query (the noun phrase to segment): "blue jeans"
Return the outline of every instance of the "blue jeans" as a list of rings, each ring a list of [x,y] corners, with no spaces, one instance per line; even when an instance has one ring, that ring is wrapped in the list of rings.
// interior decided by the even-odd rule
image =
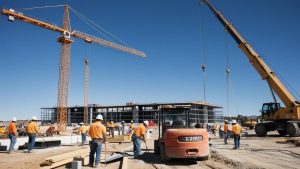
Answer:
[[[85,134],[81,134],[82,141],[82,145],[84,145],[86,141],[86,134],[84,133]]]
[[[14,147],[16,143],[16,136],[13,134],[9,134],[10,143],[9,152],[12,152],[14,149]]]
[[[240,145],[240,135],[234,134],[234,143],[235,147],[233,148],[238,149],[239,149]]]
[[[90,148],[89,164],[89,165],[93,165],[94,161],[95,161],[95,165],[101,164],[100,163],[101,150],[102,146],[102,141],[96,141],[92,140],[89,142]],[[94,158],[95,152],[96,154],[96,159]]]
[[[230,133],[228,132],[224,132],[224,143],[227,144],[227,141],[230,135]]]
[[[29,134],[29,139],[27,149],[28,147],[28,151],[29,151],[33,150],[35,145],[36,135],[34,134]]]
[[[132,139],[134,148],[134,157],[137,157],[141,155],[141,142],[139,137],[132,135]]]

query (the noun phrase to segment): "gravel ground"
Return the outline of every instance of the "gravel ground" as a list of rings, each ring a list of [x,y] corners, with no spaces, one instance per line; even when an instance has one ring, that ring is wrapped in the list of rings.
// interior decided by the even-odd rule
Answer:
[[[259,137],[255,137],[253,131],[248,131],[248,137],[242,137],[241,142],[241,150],[233,150],[233,140],[229,139],[229,144],[225,145],[222,139],[212,136],[211,142],[211,154],[209,160],[199,160],[201,161],[191,160],[173,159],[165,163],[160,162],[159,157],[153,154],[153,141],[156,136],[155,131],[151,138],[147,142],[147,149],[144,143],[142,145],[142,150],[143,154],[140,159],[132,159],[132,143],[127,143],[121,144],[111,143],[107,144],[107,149],[110,151],[119,151],[126,150],[124,155],[128,157],[127,169],[141,168],[146,169],[183,169],[187,168],[190,169],[207,168],[220,169],[227,168],[231,169],[266,168],[282,168],[286,169],[291,168],[299,168],[300,164],[300,147],[295,147],[295,145],[291,143],[282,144],[276,143],[276,140],[282,139],[287,137],[281,137],[275,132],[268,136],[263,138]],[[39,164],[43,162],[45,158],[51,156],[75,150],[81,148],[77,145],[72,146],[63,146],[45,149],[38,149],[33,153],[29,154],[22,151],[18,151],[12,154],[8,154],[5,152],[0,152],[0,168],[22,169],[35,168],[39,168]],[[116,169],[121,166],[121,160],[105,164],[101,164],[101,168]],[[112,153],[107,153],[108,158]],[[89,149],[87,144],[85,148]],[[85,166],[82,168],[90,168]]]

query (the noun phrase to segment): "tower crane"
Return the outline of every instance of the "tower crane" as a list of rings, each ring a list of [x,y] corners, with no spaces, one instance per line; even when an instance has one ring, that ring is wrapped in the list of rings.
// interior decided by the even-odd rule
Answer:
[[[266,136],[268,131],[272,131],[277,130],[280,135],[284,135],[289,134],[289,136],[300,136],[300,102],[296,100],[296,99],[283,84],[276,75],[250,45],[238,32],[233,26],[232,24],[228,22],[222,14],[211,4],[209,0],[202,0],[203,3],[206,4],[227,31],[233,38],[238,45],[238,46],[247,57],[254,68],[263,80],[266,80],[271,90],[274,102],[264,103],[262,107],[262,117],[265,122],[263,123],[257,123],[255,127],[255,131],[257,136]],[[285,106],[286,107],[281,107],[280,104],[276,101],[274,92],[279,97]]]
[[[68,92],[68,88],[70,68],[70,54],[71,44],[74,42],[71,37],[75,37],[76,38],[81,39],[88,43],[96,43],[103,46],[114,49],[124,52],[142,57],[146,57],[145,53],[141,51],[118,44],[101,38],[95,37],[79,31],[75,30],[72,31],[70,26],[69,9],[68,4],[66,4],[64,10],[63,23],[63,27],[61,27],[27,16],[20,12],[18,12],[13,9],[8,9],[2,8],[2,14],[8,16],[9,21],[14,21],[14,18],[24,22],[50,30],[60,33],[61,35],[57,40],[61,45],[60,55],[59,74],[58,86],[57,109],[57,116],[58,130],[63,133],[66,129],[67,123],[67,110]]]

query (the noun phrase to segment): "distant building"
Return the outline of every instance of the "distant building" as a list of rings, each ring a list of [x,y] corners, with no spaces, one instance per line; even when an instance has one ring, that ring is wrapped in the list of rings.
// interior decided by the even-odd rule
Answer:
[[[88,107],[89,112],[88,119],[90,119],[90,114],[92,114],[93,122],[98,114],[102,114],[105,122],[111,120],[115,122],[119,122],[124,121],[128,123],[133,120],[136,123],[140,123],[145,120],[151,120],[157,123],[159,113],[162,107],[169,107],[167,106],[176,107],[181,107],[183,106],[188,107],[188,110],[191,111],[194,116],[195,120],[201,123],[206,123],[210,124],[215,123],[219,123],[223,122],[223,116],[222,107],[214,105],[204,102],[190,102],[168,103],[151,103],[143,104],[133,103],[129,102],[124,105],[114,105],[106,106],[94,104],[90,104]],[[75,106],[73,107],[68,107],[68,124],[74,123],[78,123],[83,122],[83,118],[84,106]],[[57,107],[52,108],[41,108],[41,119],[42,123],[57,123]]]

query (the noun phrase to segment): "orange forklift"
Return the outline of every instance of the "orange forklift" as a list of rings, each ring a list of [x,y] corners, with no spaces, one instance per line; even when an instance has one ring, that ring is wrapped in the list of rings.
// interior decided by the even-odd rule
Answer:
[[[194,159],[208,159],[210,153],[209,146],[209,135],[205,128],[201,128],[200,119],[200,111],[193,111],[190,106],[178,105],[180,106],[166,106],[161,108],[160,111],[158,121],[159,136],[157,140],[154,140],[154,153],[160,156],[160,161],[167,161],[173,158],[178,158],[185,159],[189,158]]]

